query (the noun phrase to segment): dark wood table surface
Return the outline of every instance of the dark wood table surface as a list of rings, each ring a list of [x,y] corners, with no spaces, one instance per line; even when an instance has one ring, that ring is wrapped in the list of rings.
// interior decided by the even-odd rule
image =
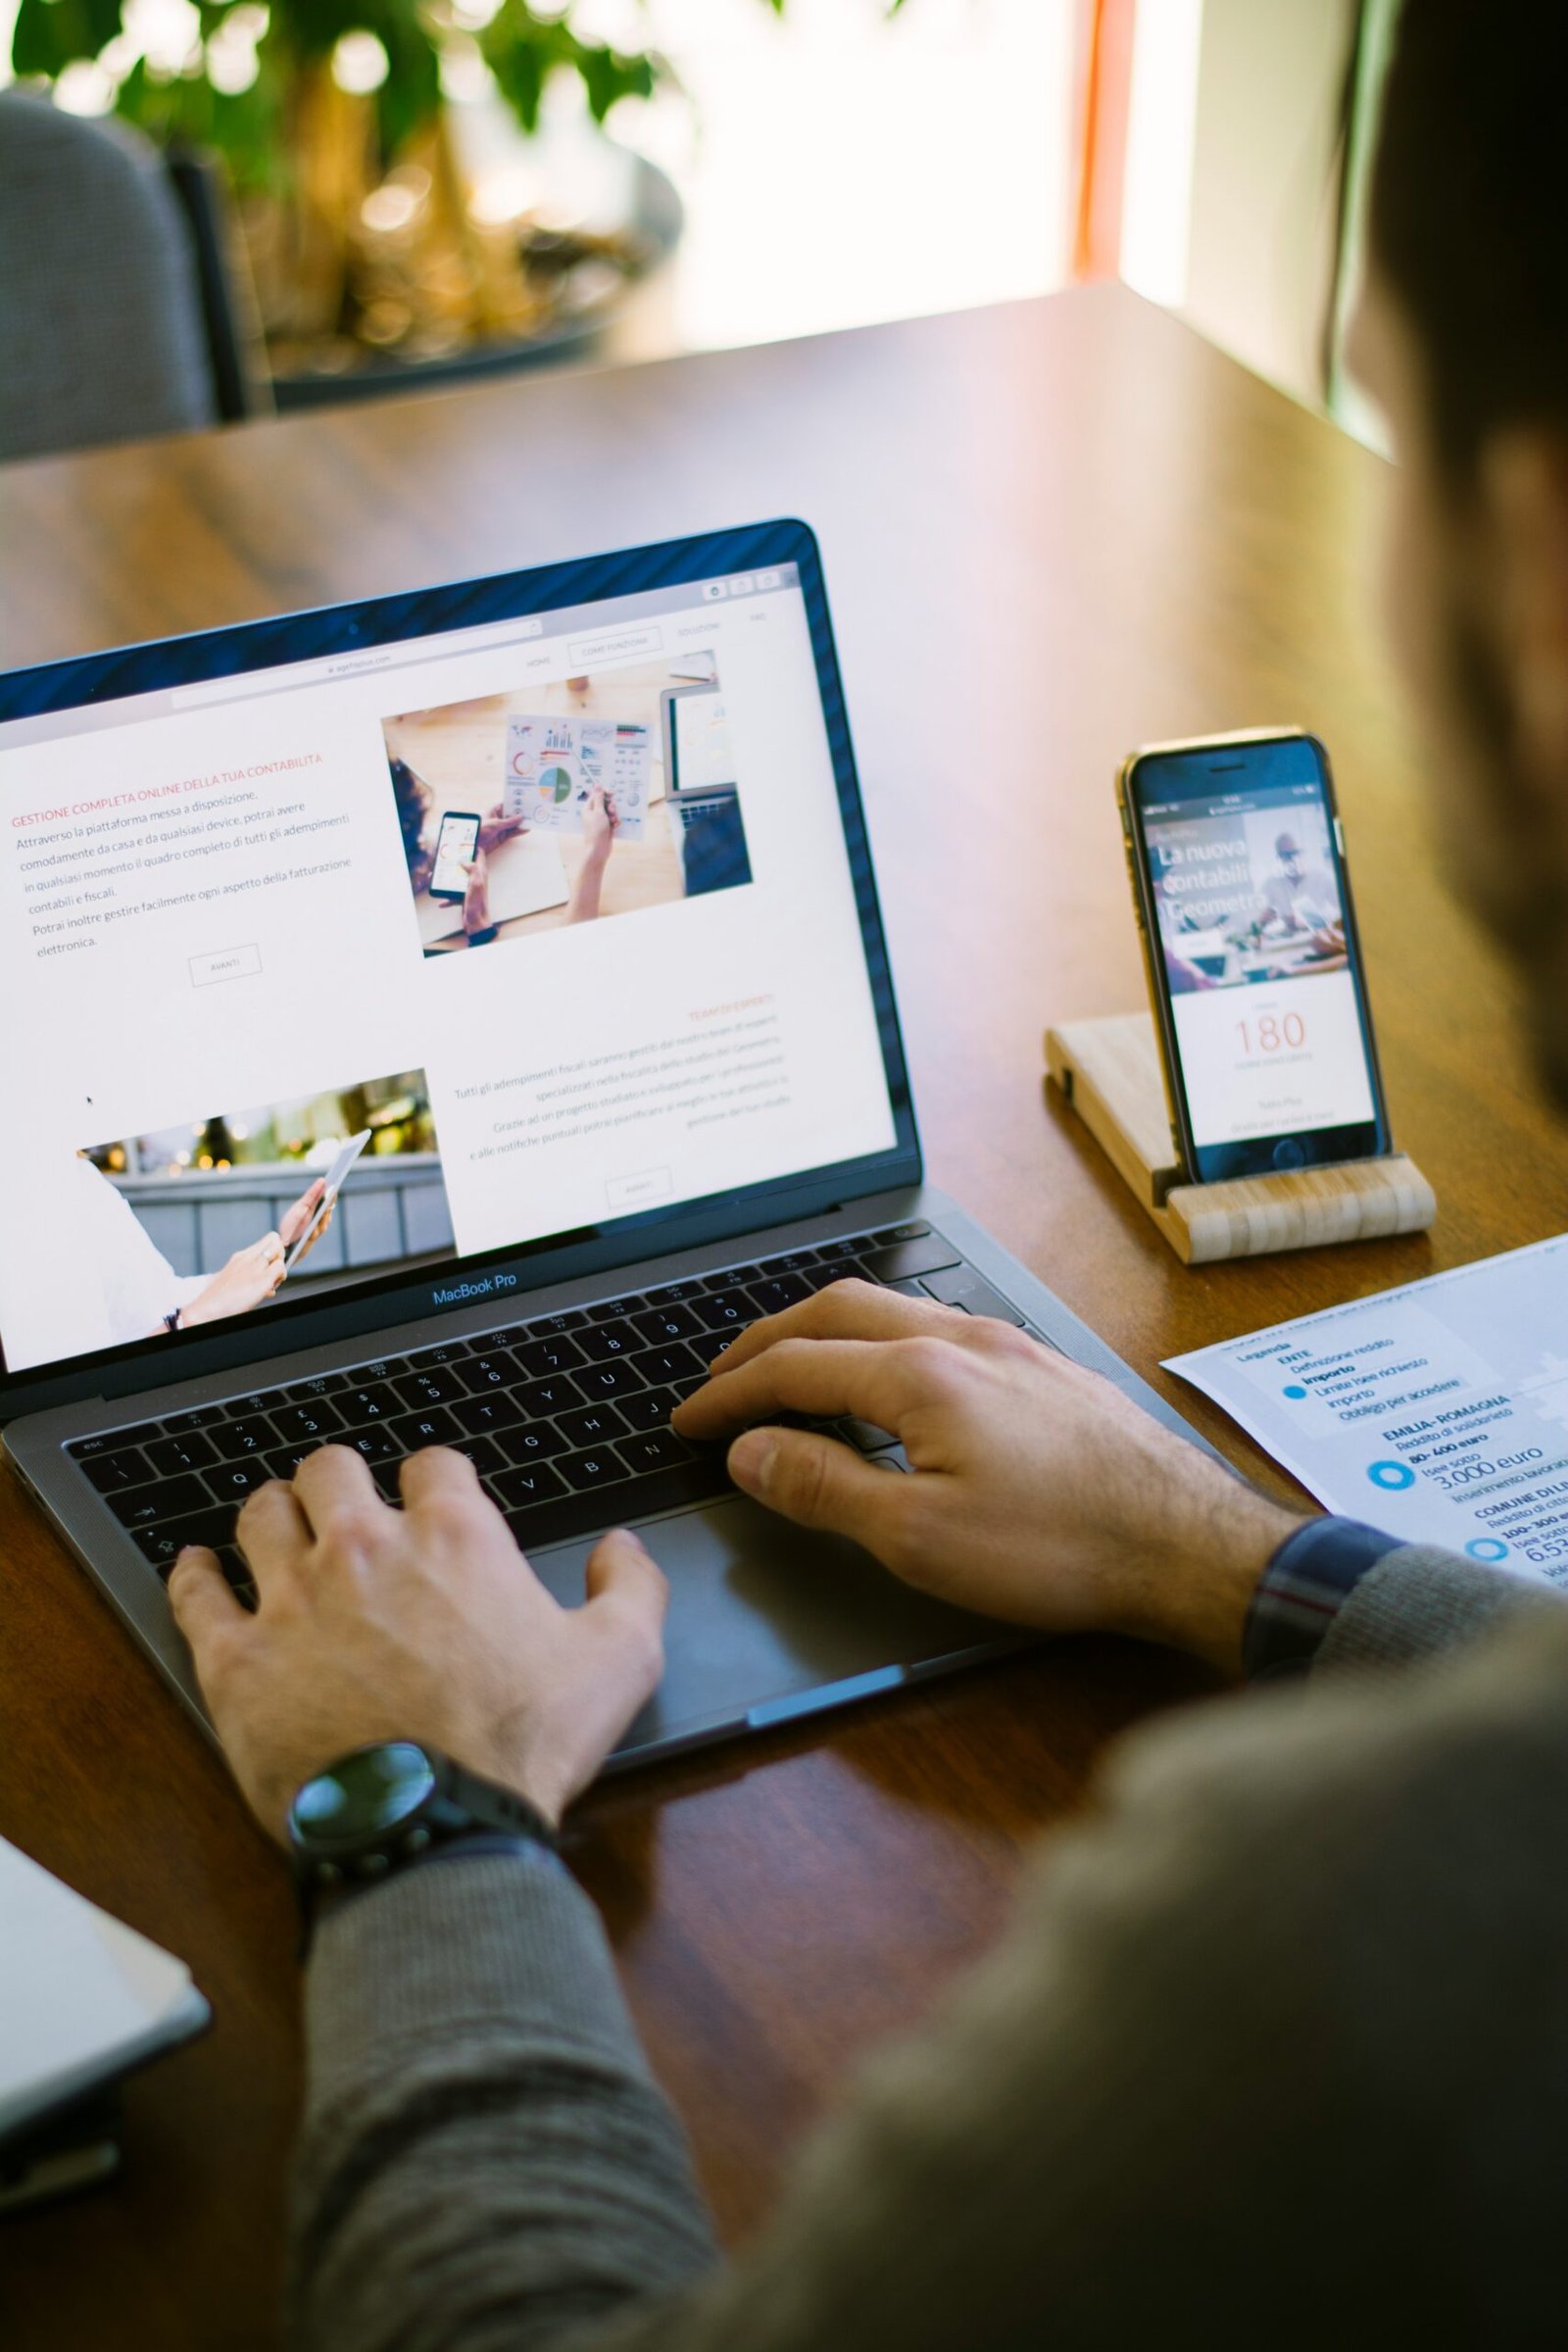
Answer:
[[[1564,1140],[1536,1104],[1500,973],[1440,890],[1419,773],[1380,657],[1362,556],[1386,488],[1383,465],[1126,291],[1103,290],[622,371],[563,374],[15,467],[0,475],[0,658],[11,663],[783,513],[806,515],[821,533],[930,1170],[1246,1469],[1284,1484],[1226,1421],[1155,1369],[1165,1354],[1544,1237],[1565,1223]],[[604,1909],[653,2059],[691,2126],[703,2177],[729,2240],[763,2216],[794,2147],[872,2043],[914,2021],[998,1931],[1030,1842],[1073,1813],[1103,1746],[1124,1727],[1203,1694],[1206,1678],[1180,1660],[1114,1642],[1074,1642],[626,1780],[583,1805],[579,1873]],[[0,2334],[13,2346],[209,2352],[270,2342],[298,2055],[292,1908],[284,1875],[206,1746],[10,1479],[0,1485],[0,1833],[189,1961],[216,2010],[213,2033],[128,2088],[125,2174],[111,2191],[0,2225]],[[1435,1182],[1441,1212],[1433,1235],[1194,1271],[1182,1268],[1040,1076],[1045,1021],[1136,1007],[1143,991],[1111,789],[1117,759],[1139,741],[1282,720],[1318,729],[1338,771],[1396,1137]]]

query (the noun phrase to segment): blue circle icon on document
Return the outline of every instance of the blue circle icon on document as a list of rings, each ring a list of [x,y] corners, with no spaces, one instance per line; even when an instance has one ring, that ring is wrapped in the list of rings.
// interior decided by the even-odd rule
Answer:
[[[1369,1466],[1367,1475],[1373,1484],[1386,1491],[1404,1491],[1415,1485],[1415,1472],[1404,1463],[1389,1460],[1375,1462]]]
[[[1301,1400],[1305,1398],[1308,1393],[1304,1386],[1295,1383],[1284,1386],[1282,1393],[1286,1398],[1294,1400]]]
[[[1509,1556],[1509,1546],[1497,1539],[1479,1538],[1464,1545],[1466,1553],[1479,1561],[1490,1563],[1499,1562]]]

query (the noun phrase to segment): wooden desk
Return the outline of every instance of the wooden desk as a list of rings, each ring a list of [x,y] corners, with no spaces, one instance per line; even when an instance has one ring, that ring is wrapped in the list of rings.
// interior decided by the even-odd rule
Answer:
[[[1437,889],[1418,786],[1356,584],[1358,543],[1383,492],[1382,465],[1125,291],[1109,290],[632,370],[541,378],[13,469],[0,479],[5,659],[16,662],[793,511],[821,531],[931,1170],[1147,1374],[1163,1354],[1543,1236],[1565,1222],[1562,1140],[1535,1105],[1496,971]],[[1030,1838],[1071,1812],[1107,1739],[1203,1687],[1184,1663],[1109,1642],[1078,1642],[646,1775],[588,1804],[581,1875],[606,1909],[652,2055],[685,2114],[723,2228],[732,2237],[765,2210],[783,2162],[863,2049],[911,2021],[995,1934]],[[269,2342],[295,2080],[293,1927],[284,1877],[207,1751],[26,1502],[0,1491],[0,1831],[191,1961],[217,2011],[214,2034],[130,2089],[126,2177],[115,2191],[2,2228],[0,2335],[26,2347],[253,2347]],[[1432,1237],[1187,1272],[1039,1082],[1044,1020],[1135,1007],[1142,986],[1110,786],[1116,759],[1136,741],[1278,720],[1318,728],[1337,761],[1396,1132],[1437,1185],[1442,1214]],[[1172,1387],[1199,1426],[1271,1484],[1279,1483],[1216,1414]]]

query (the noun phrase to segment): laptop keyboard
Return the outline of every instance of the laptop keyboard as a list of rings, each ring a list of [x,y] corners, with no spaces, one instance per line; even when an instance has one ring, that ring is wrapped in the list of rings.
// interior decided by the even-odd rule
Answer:
[[[287,1478],[321,1444],[347,1445],[362,1452],[383,1496],[396,1501],[399,1464],[411,1453],[434,1445],[466,1452],[524,1549],[598,1532],[611,1525],[707,1499],[729,1489],[723,1447],[690,1446],[668,1424],[674,1405],[706,1380],[708,1362],[737,1331],[851,1275],[1021,1325],[1023,1318],[927,1224],[907,1223],[700,1276],[248,1395],[69,1444],[66,1447],[155,1570],[166,1576],[186,1544],[211,1545],[242,1599],[254,1601],[247,1566],[233,1544],[235,1508],[264,1482]],[[894,1450],[894,1439],[858,1421],[822,1424],[869,1454]]]

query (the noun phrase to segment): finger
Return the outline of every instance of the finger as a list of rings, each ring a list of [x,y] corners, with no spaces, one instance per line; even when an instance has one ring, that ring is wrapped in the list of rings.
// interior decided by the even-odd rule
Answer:
[[[207,1547],[187,1546],[180,1552],[166,1585],[175,1621],[191,1651],[199,1677],[205,1685],[220,1644],[246,1621],[246,1612],[221,1574],[215,1554]]]
[[[834,1284],[806,1299],[749,1326],[713,1359],[712,1370],[733,1371],[784,1338],[889,1340],[928,1333],[960,1341],[973,1336],[963,1328],[974,1320],[932,1299],[915,1298],[853,1277]]]
[[[910,1342],[785,1338],[734,1371],[722,1371],[678,1406],[671,1419],[684,1436],[700,1440],[717,1439],[787,1411],[822,1418],[853,1414],[891,1431],[899,1429],[901,1417],[922,1395],[907,1350],[930,1346],[923,1333]]]
[[[235,1540],[255,1574],[260,1587],[279,1570],[296,1564],[311,1542],[311,1526],[289,1483],[272,1481],[252,1493],[242,1505],[235,1524]]]
[[[611,1629],[625,1652],[644,1695],[656,1689],[663,1663],[662,1630],[668,1601],[668,1584],[637,1536],[627,1529],[614,1529],[599,1540],[585,1565],[585,1609],[598,1624]]]
[[[414,1510],[433,1500],[485,1500],[475,1467],[467,1456],[449,1447],[431,1446],[405,1458],[399,1468],[399,1486],[407,1505]]]
[[[844,1534],[875,1553],[885,1549],[892,1520],[905,1499],[906,1477],[875,1467],[849,1445],[814,1433],[759,1428],[744,1433],[729,1448],[728,1467],[736,1485],[781,1516],[800,1526]]]
[[[368,1505],[384,1508],[368,1464],[355,1448],[333,1445],[320,1447],[304,1458],[295,1473],[292,1489],[314,1535],[322,1536],[335,1519],[363,1514]]]

